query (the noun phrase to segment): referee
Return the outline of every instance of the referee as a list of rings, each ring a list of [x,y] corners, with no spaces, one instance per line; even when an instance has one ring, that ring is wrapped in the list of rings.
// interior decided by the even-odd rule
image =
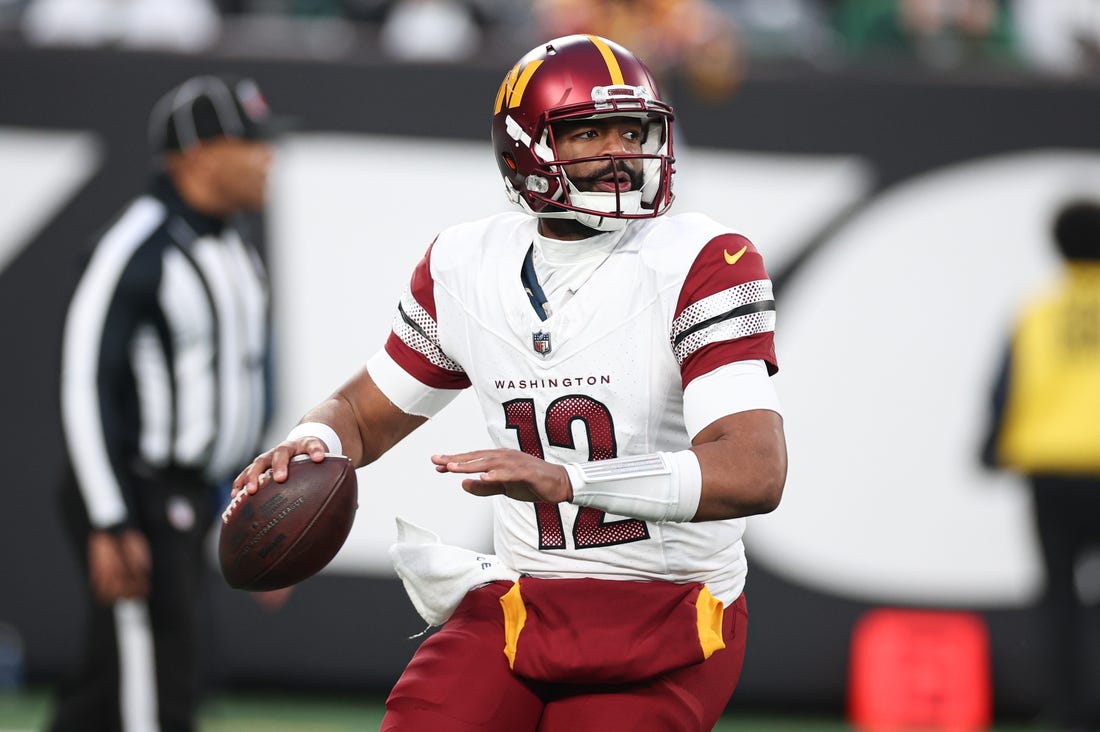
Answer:
[[[77,673],[59,690],[52,732],[190,732],[194,730],[199,684],[199,596],[206,536],[218,508],[218,488],[254,455],[268,415],[269,309],[268,279],[259,255],[236,223],[239,213],[262,210],[271,158],[269,108],[252,80],[204,76],[189,79],[167,93],[151,111],[150,134],[159,169],[146,191],[130,203],[95,243],[68,310],[63,339],[61,386],[62,421],[72,472],[62,493],[63,515],[87,573],[87,643]]]

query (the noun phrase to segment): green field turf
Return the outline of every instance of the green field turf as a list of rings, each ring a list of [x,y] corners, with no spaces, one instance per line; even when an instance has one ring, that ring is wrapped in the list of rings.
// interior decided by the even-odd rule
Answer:
[[[378,728],[382,717],[382,700],[377,698],[358,700],[349,697],[329,698],[291,694],[277,695],[243,694],[217,697],[206,704],[201,715],[200,732],[369,732]],[[765,716],[755,713],[730,714],[715,727],[715,732],[853,732],[843,720],[774,715]],[[0,692],[0,732],[41,732],[49,709],[50,697],[44,690],[31,690],[17,694]],[[1037,732],[1034,727],[1005,725],[992,728],[988,732]]]

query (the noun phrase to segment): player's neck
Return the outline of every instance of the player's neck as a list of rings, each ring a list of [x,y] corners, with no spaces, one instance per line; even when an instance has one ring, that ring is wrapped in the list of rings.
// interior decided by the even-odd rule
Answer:
[[[574,219],[566,218],[538,218],[538,231],[544,237],[564,241],[579,241],[600,235],[602,232],[582,224]]]
[[[611,232],[594,232],[593,236],[580,240],[564,240],[546,236],[539,232],[534,241],[535,248],[541,260],[547,264],[554,266],[566,266],[594,260],[602,261],[614,250],[625,234],[625,229]]]

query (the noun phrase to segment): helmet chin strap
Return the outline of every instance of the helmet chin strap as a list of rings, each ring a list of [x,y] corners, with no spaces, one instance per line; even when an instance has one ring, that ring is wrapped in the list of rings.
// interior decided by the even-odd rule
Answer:
[[[605,232],[622,230],[630,220],[612,214],[634,214],[642,212],[641,191],[627,191],[619,194],[599,192],[579,192],[570,184],[570,201],[578,207],[596,211],[604,211],[613,215],[604,216],[594,213],[571,211],[572,217],[583,225],[596,230]]]
[[[622,230],[628,222],[628,219],[600,216],[588,213],[574,212],[574,218],[583,225],[591,229],[602,232],[609,232]]]

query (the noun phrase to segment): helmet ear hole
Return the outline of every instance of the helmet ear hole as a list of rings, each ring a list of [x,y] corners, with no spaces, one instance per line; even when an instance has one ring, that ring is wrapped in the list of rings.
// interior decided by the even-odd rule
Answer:
[[[517,162],[512,154],[508,152],[501,153],[501,157],[504,163],[512,172],[516,172],[518,168]]]

